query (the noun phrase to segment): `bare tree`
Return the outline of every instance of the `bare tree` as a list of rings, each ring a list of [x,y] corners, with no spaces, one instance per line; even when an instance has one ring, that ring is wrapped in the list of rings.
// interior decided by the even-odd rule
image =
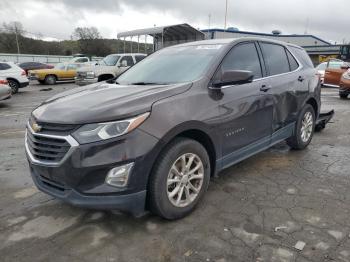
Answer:
[[[81,53],[89,55],[95,55],[100,56],[110,52],[110,47],[106,45],[105,41],[101,37],[100,33],[96,27],[76,27],[72,35],[72,40],[77,40],[79,49]]]
[[[23,35],[24,31],[23,26],[20,22],[16,21],[14,21],[7,23],[3,23],[3,28],[1,31],[3,37],[0,38],[0,43],[10,50],[13,50],[13,44],[15,41],[17,48],[17,52],[19,55],[20,51],[20,47],[19,40]]]

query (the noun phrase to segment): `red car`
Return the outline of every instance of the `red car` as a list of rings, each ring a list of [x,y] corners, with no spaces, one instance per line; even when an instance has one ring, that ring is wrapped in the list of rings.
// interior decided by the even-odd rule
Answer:
[[[26,73],[27,76],[29,70],[44,69],[51,69],[55,66],[37,62],[25,62],[18,65],[18,66],[22,68]]]

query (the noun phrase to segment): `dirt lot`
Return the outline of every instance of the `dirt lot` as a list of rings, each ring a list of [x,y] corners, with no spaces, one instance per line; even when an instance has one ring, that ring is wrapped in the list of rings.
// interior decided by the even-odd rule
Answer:
[[[323,89],[323,110],[334,108],[336,112],[334,121],[321,133],[316,134],[310,147],[304,151],[292,151],[283,143],[274,147],[222,172],[219,177],[212,180],[206,197],[197,210],[187,218],[174,222],[169,222],[151,215],[140,218],[135,218],[116,212],[100,212],[71,207],[40,192],[35,188],[30,178],[24,151],[24,127],[31,110],[43,100],[65,89],[75,88],[73,84],[59,84],[49,91],[40,91],[47,86],[31,85],[8,101],[0,103],[0,253],[1,261],[218,261],[268,261],[350,261],[350,120],[350,100],[340,100],[335,89]],[[295,246],[298,241],[306,243],[302,251],[298,251]]]

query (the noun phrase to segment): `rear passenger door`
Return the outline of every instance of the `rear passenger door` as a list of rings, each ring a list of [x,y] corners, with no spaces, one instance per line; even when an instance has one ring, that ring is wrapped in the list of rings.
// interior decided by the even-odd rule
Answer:
[[[254,76],[254,82],[240,85],[225,86],[221,88],[221,98],[219,102],[220,123],[217,129],[222,139],[222,152],[223,160],[222,164],[224,167],[233,163],[239,159],[256,151],[269,144],[270,140],[272,123],[273,104],[272,97],[267,93],[263,91],[269,84],[268,80],[263,78],[264,74],[257,46],[255,42],[243,42],[233,47],[224,59],[217,73],[221,75],[223,71],[230,70],[245,70],[253,72]]]
[[[303,78],[298,71],[299,65],[297,61],[291,53],[282,45],[273,43],[261,42],[259,44],[263,55],[266,67],[268,79],[269,79],[271,89],[266,92],[269,93],[273,96],[274,103],[273,120],[272,125],[273,123],[272,131],[275,132],[280,129],[287,126],[296,120],[298,109],[298,90],[302,91]]]

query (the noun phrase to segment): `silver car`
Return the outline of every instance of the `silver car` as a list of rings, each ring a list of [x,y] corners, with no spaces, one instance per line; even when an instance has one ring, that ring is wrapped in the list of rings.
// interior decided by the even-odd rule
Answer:
[[[9,99],[11,96],[12,95],[11,88],[8,84],[8,81],[6,79],[2,78],[0,78],[0,101],[2,100]]]

